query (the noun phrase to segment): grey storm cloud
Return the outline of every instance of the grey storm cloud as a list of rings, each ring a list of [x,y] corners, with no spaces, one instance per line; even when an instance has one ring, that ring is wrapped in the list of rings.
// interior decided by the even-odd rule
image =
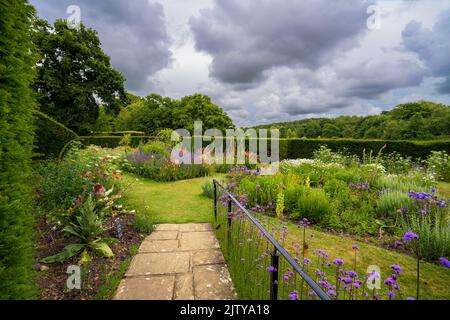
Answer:
[[[60,18],[66,19],[70,16],[66,11],[69,5],[76,5],[80,7],[82,21],[85,25],[94,29],[98,32],[103,48],[107,54],[111,56],[111,61],[114,67],[122,72],[127,79],[127,89],[139,93],[147,93],[153,88],[149,78],[157,72],[167,67],[170,63],[172,54],[169,49],[171,41],[166,29],[166,24],[164,12],[162,5],[158,3],[151,3],[146,0],[134,0],[130,1],[114,0],[32,0],[31,3],[37,8],[39,16],[50,21]]]
[[[442,94],[450,94],[450,11],[447,11],[442,14],[435,24],[432,29],[424,28],[421,23],[412,20],[405,28],[402,33],[403,46],[408,50],[416,53],[420,60],[424,62],[425,66],[429,68],[432,76],[444,79],[437,87],[437,91]]]
[[[338,71],[342,86],[341,91],[342,95],[350,97],[357,97],[365,99],[377,99],[383,94],[391,90],[400,88],[416,86],[420,85],[427,74],[426,70],[420,66],[417,62],[403,59],[393,60],[380,61],[372,60],[352,66],[351,68],[342,69]]]
[[[339,0],[302,0],[255,1],[247,0],[216,0],[212,9],[204,9],[199,16],[190,18],[190,26],[194,36],[197,50],[207,52],[212,56],[211,75],[223,82],[240,85],[245,84],[256,84],[266,78],[266,72],[275,67],[284,66],[300,66],[314,69],[319,67],[344,51],[357,45],[359,36],[366,30],[367,10],[368,2]]]

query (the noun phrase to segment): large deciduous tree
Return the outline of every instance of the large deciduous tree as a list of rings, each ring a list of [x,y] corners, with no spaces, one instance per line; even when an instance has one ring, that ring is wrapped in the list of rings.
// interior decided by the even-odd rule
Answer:
[[[53,26],[42,20],[37,20],[35,24],[34,40],[40,60],[37,69],[37,79],[35,86],[38,93],[38,100],[40,109],[79,134],[84,134],[90,131],[98,118],[101,104],[106,112],[117,114],[125,103],[127,99],[124,87],[124,76],[111,66],[110,59],[102,50],[100,41],[96,32],[82,24],[77,28],[70,27],[65,20],[57,20]]]
[[[192,132],[194,125],[194,121],[203,121],[203,130],[215,128],[224,131],[230,128],[234,128],[233,120],[218,106],[214,104],[208,96],[200,94],[185,97],[179,100],[175,100],[155,94],[151,94],[143,99],[135,99],[135,102],[122,109],[116,123],[117,130],[133,130],[142,131],[150,134],[154,134],[163,129],[186,129]]]
[[[35,102],[31,86],[34,80],[34,68],[35,62],[32,55],[31,24],[34,14],[34,9],[24,0],[0,0],[0,300],[9,299],[27,299],[34,298],[36,293],[32,269],[33,259],[33,252],[32,236],[33,224],[31,202],[30,171],[31,173],[30,159],[32,154],[33,136],[33,117],[32,113],[35,106]]]

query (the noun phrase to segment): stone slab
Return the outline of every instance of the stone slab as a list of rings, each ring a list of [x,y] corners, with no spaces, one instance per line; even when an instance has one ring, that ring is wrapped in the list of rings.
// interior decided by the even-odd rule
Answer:
[[[166,274],[185,273],[189,272],[190,264],[190,253],[186,252],[170,252],[166,253],[147,253],[139,254],[134,257],[126,274],[127,277],[136,276],[159,275]]]
[[[145,240],[141,245],[141,246],[139,250],[140,253],[151,253],[166,252],[170,252],[175,251],[178,249],[179,241],[177,240]]]
[[[179,250],[183,251],[192,250],[199,250],[215,248],[219,248],[219,244],[213,232],[210,231],[206,232],[197,232],[181,233],[180,246]]]
[[[147,240],[176,240],[178,237],[178,231],[154,231],[151,235],[147,237]]]
[[[175,279],[175,276],[151,276],[147,277],[143,277],[127,278],[123,279],[119,286],[116,294],[113,300],[172,300],[173,296],[173,291]]]
[[[185,224],[179,225],[179,231],[184,232],[195,232],[212,231],[212,227],[211,224],[207,223],[202,223],[198,224]]]
[[[179,231],[180,225],[176,224],[160,224],[155,226],[155,231]]]
[[[175,279],[175,283],[174,300],[194,300],[194,295],[193,274],[191,273],[188,273],[184,274],[180,274],[176,275]]]
[[[206,266],[202,266],[194,267],[193,271],[194,277],[194,293],[197,300],[231,300],[237,298],[232,285],[232,281],[228,271],[226,265],[208,265]]]
[[[194,267],[197,266],[215,264],[224,264],[225,262],[222,252],[218,249],[207,249],[209,250],[204,250],[196,251],[193,253],[192,260],[192,264]]]

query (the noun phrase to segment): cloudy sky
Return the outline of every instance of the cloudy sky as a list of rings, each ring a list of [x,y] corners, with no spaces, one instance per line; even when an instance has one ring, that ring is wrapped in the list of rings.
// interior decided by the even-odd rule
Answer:
[[[31,0],[41,17],[51,21],[57,18],[69,18],[68,7],[74,5],[79,6],[83,23],[98,31],[104,51],[111,56],[113,66],[123,73],[127,79],[126,87],[131,92],[144,96],[152,92],[176,98],[198,92],[208,94],[240,125],[244,125],[293,120],[310,117],[329,117],[339,115],[357,115],[376,114],[402,102],[427,99],[450,104],[450,0],[364,1],[360,0],[48,0]]]

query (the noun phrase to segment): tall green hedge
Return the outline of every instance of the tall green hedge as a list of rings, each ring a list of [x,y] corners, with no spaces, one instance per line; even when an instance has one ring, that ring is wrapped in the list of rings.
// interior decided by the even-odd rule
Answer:
[[[33,137],[33,111],[35,103],[31,87],[34,75],[33,66],[35,62],[32,55],[30,24],[34,9],[24,0],[0,0],[0,299],[30,299],[36,297],[36,289],[34,280],[33,263],[33,222],[31,206],[31,199],[30,176],[31,170],[30,161],[32,153]]]
[[[312,158],[313,152],[318,149],[321,145],[325,145],[334,151],[345,151],[351,154],[362,156],[365,150],[367,154],[371,151],[377,153],[383,148],[383,154],[391,153],[395,151],[405,156],[410,156],[415,159],[424,159],[428,157],[432,151],[446,151],[450,153],[450,140],[428,141],[396,141],[357,139],[280,139],[281,159]]]
[[[414,159],[424,159],[428,157],[432,151],[445,151],[450,153],[450,140],[424,141],[396,141],[378,140],[356,139],[279,139],[280,160],[288,159],[309,158],[313,158],[313,152],[323,145],[325,145],[334,151],[343,151],[352,154],[357,155],[361,157],[365,150],[366,154],[372,151],[376,155],[382,148],[384,154],[391,153],[395,151],[405,156],[410,156]],[[85,137],[80,137],[82,142],[86,145],[92,144],[112,148],[117,147],[122,139],[122,137],[114,136],[90,136]],[[141,141],[153,140],[157,138],[148,136],[131,136],[131,146],[137,146]],[[211,143],[206,141],[203,144],[204,148]],[[248,138],[245,145],[248,151]],[[270,142],[267,143],[270,153]]]
[[[77,134],[49,116],[37,110],[34,113],[34,121],[36,129],[35,133],[36,137],[35,140],[34,159],[49,159],[58,157],[59,154],[66,144],[78,138]]]

